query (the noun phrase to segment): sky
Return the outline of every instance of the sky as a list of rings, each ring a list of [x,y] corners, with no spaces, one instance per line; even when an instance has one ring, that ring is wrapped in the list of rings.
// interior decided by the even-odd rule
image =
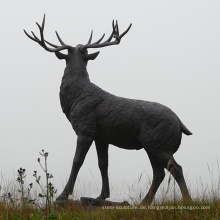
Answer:
[[[94,40],[99,39],[105,32],[107,37],[112,31],[111,23],[113,19],[117,19],[119,23],[119,28],[121,32],[127,28],[129,24],[133,24],[131,29],[118,45],[99,49],[100,53],[96,60],[89,62],[87,68],[91,81],[103,89],[118,96],[157,102],[171,108],[193,134],[192,136],[183,136],[181,145],[174,157],[183,168],[183,172],[192,191],[201,178],[204,184],[216,181],[220,176],[217,164],[220,159],[220,141],[219,137],[220,119],[219,113],[220,109],[219,97],[220,91],[220,67],[219,63],[220,53],[220,2],[216,0],[187,0],[183,1],[165,0],[150,1],[150,0],[125,1],[113,0],[109,1],[93,0],[70,1],[44,0],[33,1],[23,0],[16,1],[8,0],[0,0],[0,25],[1,29],[0,78],[0,171],[2,175],[0,183],[11,178],[16,178],[16,171],[20,166],[26,169],[28,181],[34,182],[32,175],[34,170],[41,172],[37,159],[42,148],[49,153],[48,169],[54,176],[54,186],[61,192],[69,176],[76,145],[76,135],[61,109],[59,99],[59,89],[65,65],[64,61],[58,60],[54,54],[46,51],[24,34],[23,29],[29,32],[33,31],[39,37],[39,31],[35,22],[41,22],[46,13],[45,38],[55,44],[59,44],[55,34],[56,29],[65,43],[70,45],[85,44],[88,40],[91,30],[94,30]],[[144,150],[130,151],[111,146],[109,150],[109,174],[111,191],[115,197],[129,198],[134,190],[144,193],[149,189],[147,182],[152,179],[152,169],[147,155]],[[74,195],[98,196],[101,190],[101,178],[97,163],[96,149],[93,144],[78,175]],[[90,52],[98,51],[92,48]],[[141,175],[142,182],[138,181]]]

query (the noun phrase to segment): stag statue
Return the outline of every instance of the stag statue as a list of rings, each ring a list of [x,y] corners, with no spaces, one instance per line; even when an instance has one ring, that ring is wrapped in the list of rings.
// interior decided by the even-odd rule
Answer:
[[[108,149],[110,144],[122,148],[129,150],[139,150],[143,148],[147,153],[151,163],[153,171],[153,176],[152,185],[142,202],[151,203],[159,187],[165,176],[165,168],[171,173],[179,185],[183,199],[191,200],[184,178],[182,168],[175,160],[173,154],[179,149],[183,132],[186,136],[192,134],[172,110],[165,106],[155,102],[130,99],[116,96],[103,90],[91,82],[87,70],[87,62],[94,59],[98,56],[99,52],[89,54],[87,49],[94,48],[100,48],[113,45],[118,45],[123,37],[130,29],[132,24],[120,35],[117,21],[112,23],[112,32],[110,36],[106,41],[102,42],[104,35],[97,41],[92,44],[92,32],[87,44],[79,44],[75,47],[65,44],[56,31],[56,35],[61,45],[57,46],[45,40],[44,37],[45,15],[41,26],[37,22],[40,32],[40,39],[32,32],[33,37],[24,30],[25,34],[32,40],[38,43],[47,51],[54,52],[58,59],[65,59],[66,65],[60,88],[60,102],[64,113],[71,124],[77,136],[77,144],[71,172],[67,183],[62,193],[58,196],[57,201],[68,200],[68,196],[72,194],[77,175],[83,163],[90,146],[95,142],[98,159],[98,165],[101,173],[102,181],[102,189],[100,195],[96,198],[103,201],[110,196],[108,173]],[[67,54],[61,53],[62,50],[68,50]]]

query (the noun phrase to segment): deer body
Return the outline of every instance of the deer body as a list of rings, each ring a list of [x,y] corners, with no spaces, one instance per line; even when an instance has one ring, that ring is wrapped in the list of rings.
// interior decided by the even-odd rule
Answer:
[[[113,95],[103,90],[94,84],[90,82],[89,75],[87,71],[87,62],[96,58],[99,52],[88,54],[88,48],[96,48],[119,44],[121,39],[129,30],[131,25],[123,34],[119,35],[118,24],[113,22],[113,31],[109,39],[102,43],[100,43],[104,36],[96,42],[91,45],[92,34],[87,44],[74,47],[64,44],[56,31],[58,39],[62,46],[57,46],[46,41],[43,35],[45,16],[42,25],[37,24],[40,30],[41,36],[40,40],[32,33],[33,37],[26,33],[28,37],[40,44],[45,49],[51,52],[55,52],[58,59],[66,59],[66,66],[60,88],[60,100],[62,109],[72,126],[77,136],[77,145],[70,177],[63,191],[57,200],[64,200],[68,199],[68,195],[72,194],[74,186],[79,170],[83,163],[86,155],[93,141],[95,141],[98,158],[98,162],[102,178],[102,190],[100,196],[96,199],[107,199],[110,195],[108,173],[108,150],[109,144],[122,148],[131,150],[134,149],[138,150],[144,148],[148,155],[153,169],[153,181],[149,191],[143,201],[151,203],[157,190],[165,175],[164,168],[170,171],[179,185],[184,199],[190,199],[190,197],[183,175],[181,166],[174,160],[173,155],[177,150],[181,142],[182,134],[190,135],[191,133],[183,124],[174,112],[165,106],[158,103],[124,98]],[[67,55],[60,53],[60,51],[65,49],[69,50]],[[116,41],[111,41],[114,36]],[[49,48],[46,43],[53,47]]]
[[[144,147],[143,144],[148,148],[166,147],[164,145],[160,147],[160,142],[165,143],[171,140],[173,138],[180,142],[182,132],[180,122],[175,113],[165,106],[158,103],[139,100],[127,99],[113,95],[107,92],[90,82],[88,73],[86,67],[86,63],[79,65],[79,63],[83,63],[82,60],[75,63],[71,59],[71,65],[68,65],[65,70],[60,89],[60,100],[63,111],[73,127],[77,135],[81,134],[90,137],[94,140],[102,140],[108,143],[124,149],[140,149]],[[174,153],[177,149],[171,147],[169,146]],[[73,57],[77,56],[76,51]],[[179,146],[176,143],[174,147]]]

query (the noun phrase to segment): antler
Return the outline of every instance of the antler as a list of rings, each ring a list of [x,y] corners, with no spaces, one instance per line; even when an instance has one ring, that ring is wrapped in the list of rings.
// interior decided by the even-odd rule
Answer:
[[[91,43],[93,32],[92,30],[88,43],[83,46],[82,45],[82,50],[84,50],[88,48],[98,48],[112,45],[116,45],[120,43],[121,39],[130,29],[132,25],[131,23],[128,28],[120,35],[119,36],[119,32],[118,23],[116,19],[116,26],[113,19],[112,26],[113,30],[110,36],[107,40],[102,43],[100,43],[104,37],[105,35],[105,34],[97,41],[95,43]],[[114,36],[115,40],[116,41],[111,41]]]
[[[34,34],[35,33],[31,31],[31,32],[33,36],[33,37],[30,35],[24,30],[25,34],[32,40],[38,43],[46,50],[50,52],[58,52],[65,49],[69,49],[74,48],[70,46],[65,44],[61,39],[57,32],[56,31],[56,35],[58,39],[62,46],[58,46],[53,44],[49,42],[44,39],[44,34],[43,34],[45,23],[45,13],[44,15],[42,25],[41,27],[36,21],[37,26],[39,27],[40,33],[40,39]],[[46,43],[53,47],[55,48],[51,48],[46,45]]]

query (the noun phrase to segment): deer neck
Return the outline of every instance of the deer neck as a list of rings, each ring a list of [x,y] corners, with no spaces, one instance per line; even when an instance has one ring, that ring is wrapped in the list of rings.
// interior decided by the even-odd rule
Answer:
[[[67,118],[69,118],[70,111],[72,106],[77,104],[86,87],[90,84],[90,81],[88,73],[86,67],[86,65],[82,65],[81,63],[77,63],[77,65],[67,64],[66,68],[65,69],[60,88],[60,100],[62,109],[65,114],[66,114]]]

